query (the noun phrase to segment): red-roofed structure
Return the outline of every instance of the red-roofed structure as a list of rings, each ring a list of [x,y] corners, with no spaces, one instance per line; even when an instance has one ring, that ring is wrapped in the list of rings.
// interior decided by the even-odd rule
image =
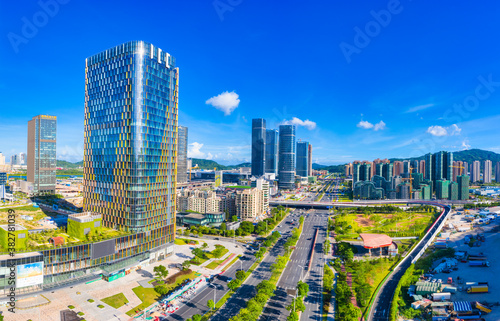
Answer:
[[[359,235],[362,238],[363,242],[363,247],[367,249],[372,249],[376,248],[389,247],[392,243],[392,238],[386,235],[382,234],[369,234],[363,233]]]
[[[61,245],[63,245],[65,243],[65,239],[63,237],[55,236],[57,237],[53,237],[49,239],[49,243],[50,243],[56,246]]]

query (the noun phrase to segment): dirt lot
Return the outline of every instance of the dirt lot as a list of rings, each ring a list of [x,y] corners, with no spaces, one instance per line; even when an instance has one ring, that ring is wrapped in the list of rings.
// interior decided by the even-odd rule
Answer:
[[[496,232],[500,223],[498,218],[490,224],[481,227],[485,234],[486,240],[480,247],[471,247],[463,242],[466,235],[475,235],[481,231],[477,228],[467,232],[457,233],[451,234],[449,245],[457,251],[466,251],[470,254],[477,254],[483,252],[490,263],[490,267],[471,267],[466,263],[458,263],[458,270],[448,274],[442,273],[436,274],[434,278],[441,279],[445,282],[449,277],[453,277],[454,282],[459,275],[464,281],[462,285],[454,283],[455,286],[463,286],[465,289],[465,282],[485,282],[489,282],[489,293],[485,293],[469,294],[464,290],[452,295],[452,301],[475,301],[491,303],[500,302],[500,264],[500,233]],[[500,320],[500,306],[495,306],[490,314],[484,316],[485,320]],[[457,215],[453,217],[454,221],[460,220],[462,217]]]

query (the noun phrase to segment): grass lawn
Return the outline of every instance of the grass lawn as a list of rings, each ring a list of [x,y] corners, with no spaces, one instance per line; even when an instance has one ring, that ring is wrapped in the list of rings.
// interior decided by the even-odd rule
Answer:
[[[135,310],[136,311],[143,310],[145,309],[154,303],[160,296],[155,291],[153,288],[145,288],[141,286],[139,286],[132,289],[133,291],[142,302],[141,304],[128,311],[126,314],[130,316],[132,316],[136,314]]]
[[[220,252],[222,253],[219,257],[219,258],[222,257],[229,252],[229,250],[225,248]],[[213,253],[216,250],[212,250],[214,251],[207,253],[206,254],[208,258],[217,258],[215,257],[214,257]]]
[[[196,240],[192,240],[181,238],[176,238],[174,242],[175,245],[189,245],[191,243],[198,244],[200,243]]]
[[[112,307],[117,309],[122,306],[129,302],[123,293],[119,293],[112,296],[102,299],[101,301],[111,306]]]
[[[206,259],[201,258],[197,257],[194,257],[191,261],[190,260],[191,264],[196,265],[198,266],[202,264],[208,260],[208,258]]]
[[[211,269],[212,270],[216,268],[221,264],[222,264],[223,261],[221,260],[216,260],[209,263],[209,264],[205,266],[207,269]]]

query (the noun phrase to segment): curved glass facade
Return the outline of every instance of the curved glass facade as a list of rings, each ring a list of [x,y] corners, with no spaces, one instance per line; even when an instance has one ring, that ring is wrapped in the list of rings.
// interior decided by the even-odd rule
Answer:
[[[173,230],[175,210],[176,167],[177,149],[178,82],[179,72],[173,57],[151,44],[141,41],[132,41],[107,50],[86,59],[85,88],[84,181],[84,210],[102,214],[104,225],[113,228],[118,228],[133,232],[142,232],[163,229],[168,226]],[[171,240],[173,235],[163,235],[163,243]]]

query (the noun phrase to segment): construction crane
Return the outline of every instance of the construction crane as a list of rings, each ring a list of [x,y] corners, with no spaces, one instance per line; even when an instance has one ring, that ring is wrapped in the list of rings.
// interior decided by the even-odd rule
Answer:
[[[191,170],[194,169],[199,169],[199,165],[198,167],[197,163],[194,167],[190,167],[189,172],[189,179],[191,182]]]
[[[461,176],[463,172],[463,168],[464,169],[466,168],[463,166],[459,166],[453,165],[450,167],[454,168],[458,168],[460,169],[460,173],[459,175]]]

